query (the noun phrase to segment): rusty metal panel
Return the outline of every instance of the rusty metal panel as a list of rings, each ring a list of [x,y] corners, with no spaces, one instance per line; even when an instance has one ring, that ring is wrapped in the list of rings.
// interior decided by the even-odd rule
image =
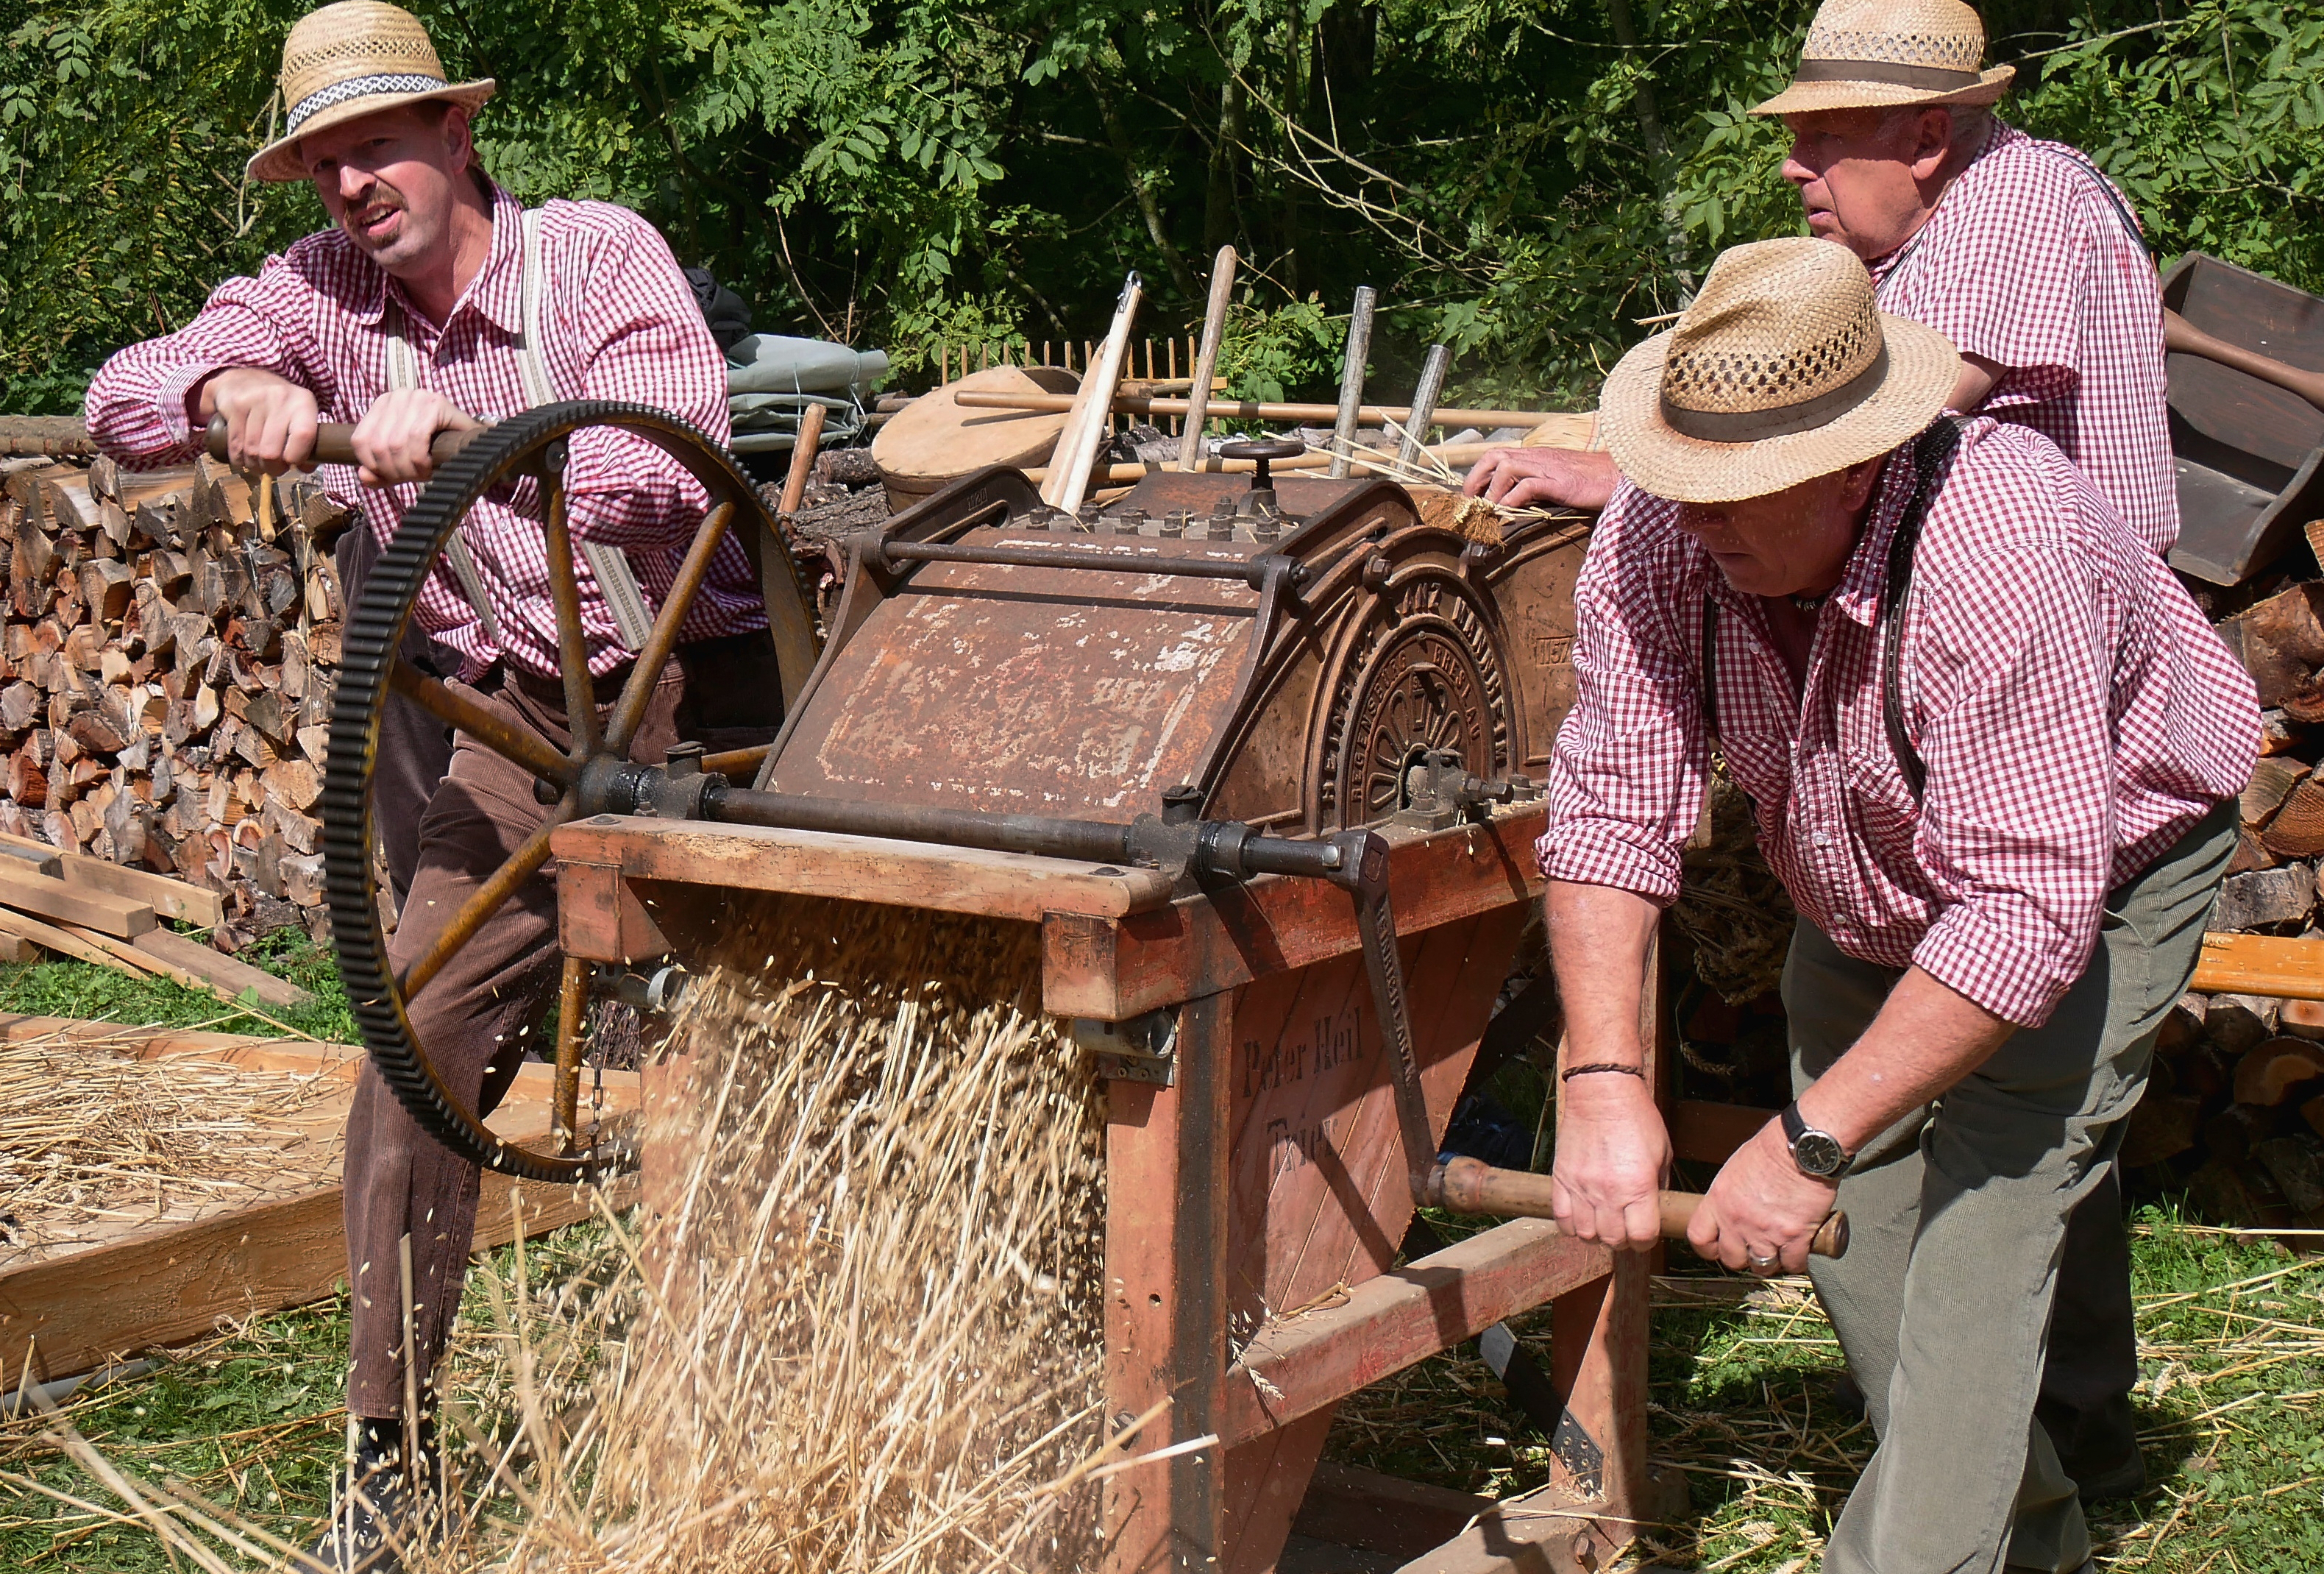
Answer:
[[[1196,777],[1214,735],[1235,710],[1240,672],[1260,597],[1239,582],[947,562],[926,566],[886,599],[829,667],[767,783],[772,791],[1088,818],[1120,818],[1157,808],[1163,790]],[[1118,550],[1110,539],[1002,529],[972,531],[963,544]],[[1255,545],[1148,540],[1136,546],[1155,555],[1246,559]]]

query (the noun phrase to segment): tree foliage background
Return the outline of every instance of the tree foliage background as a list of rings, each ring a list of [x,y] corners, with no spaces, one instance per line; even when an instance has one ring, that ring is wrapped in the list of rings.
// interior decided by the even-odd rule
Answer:
[[[1462,398],[1544,397],[1584,405],[1643,318],[1673,310],[1722,245],[1799,230],[1796,201],[1777,173],[1785,134],[1743,111],[1786,79],[1812,6],[1714,0],[512,0],[490,6],[416,3],[455,76],[496,76],[502,91],[477,123],[488,168],[528,200],[589,195],[632,205],[756,304],[760,327],[885,347],[914,384],[939,344],[1095,337],[1127,268],[1148,279],[1148,329],[1160,334],[1198,318],[1212,251],[1232,242],[1246,259],[1227,359],[1241,390],[1264,396],[1329,386],[1354,286],[1382,292],[1376,375],[1390,386],[1432,339],[1452,343]],[[280,115],[272,81],[283,33],[307,0],[0,0],[0,410],[74,410],[89,368],[117,345],[186,321],[212,285],[324,221],[306,188],[244,184],[241,163]],[[2161,259],[2200,248],[2313,289],[2324,288],[2324,0],[1989,0],[1993,57],[2021,65],[2007,118],[2082,146],[2131,193]]]

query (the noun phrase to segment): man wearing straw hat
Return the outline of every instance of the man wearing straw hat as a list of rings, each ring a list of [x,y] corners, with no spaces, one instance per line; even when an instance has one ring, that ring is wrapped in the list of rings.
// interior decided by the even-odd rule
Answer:
[[[234,463],[277,474],[309,460],[319,419],[354,421],[358,468],[325,468],[322,479],[342,498],[363,497],[371,530],[384,542],[420,492],[432,438],[560,399],[625,400],[672,412],[721,442],[728,434],[724,365],[687,281],[659,235],[638,215],[602,202],[555,202],[529,213],[479,170],[468,126],[495,83],[451,83],[418,19],[379,0],[343,0],[307,14],[287,35],[281,75],[287,132],[249,161],[253,179],[309,181],[335,225],[219,289],[183,331],[120,351],[88,392],[88,424],[107,449],[132,465],[183,459],[212,417],[226,417]],[[331,1569],[392,1569],[419,1523],[396,1466],[429,1450],[403,1435],[407,1375],[424,1391],[459,1301],[478,1198],[478,1171],[427,1138],[368,1067],[351,1110],[345,1165],[353,1329],[348,1399],[361,1492],[314,1554]],[[420,592],[415,620],[452,650],[479,703],[563,747],[566,722],[556,619],[536,503],[494,496],[473,508],[462,530],[469,561],[449,556]],[[581,569],[583,624],[601,706],[616,694],[641,636],[599,586],[627,578],[658,604],[707,504],[700,486],[659,448],[601,428],[572,440],[565,481],[572,537],[589,551]],[[410,1008],[416,1033],[481,1114],[504,1096],[556,978],[554,887],[537,877],[490,918]],[[682,733],[718,750],[770,740],[781,690],[751,568],[731,540],[712,569],[632,752],[651,761]],[[389,959],[401,972],[543,819],[527,773],[463,735],[418,819],[417,863]],[[413,1374],[405,1374],[401,1245],[411,1247]],[[380,801],[374,812],[392,833],[396,807]]]
[[[1689,1234],[1700,1250],[1736,1270],[1810,1272],[1867,1400],[1879,1445],[1832,1532],[1824,1567],[1837,1574],[2084,1569],[2090,1545],[2075,1488],[2033,1412],[2065,1218],[2110,1166],[2162,1021],[2192,974],[2207,909],[2236,840],[2235,797],[2257,752],[2255,689],[2158,556],[2046,436],[1988,418],[1940,420],[1962,364],[1941,335],[1877,309],[1868,273],[1841,248],[1803,237],[1742,246],[1722,255],[1677,326],[1628,353],[1605,384],[1602,426],[1623,477],[1602,516],[1576,591],[1578,702],[1557,736],[1541,846],[1552,948],[1569,1024],[1554,1175],[1561,1224],[1618,1247],[1651,1247],[1670,1141],[1639,1068],[1644,958],[1718,752],[1756,806],[1760,843],[1801,912],[1784,973],[1797,1098],[1722,1167]],[[1835,1205],[1855,1226],[1845,1258],[1809,1263],[1808,1239]]]
[[[2009,65],[1980,69],[1987,42],[1978,13],[1958,0],[1831,0],[1815,14],[1793,84],[1752,113],[1783,116],[1794,139],[1782,172],[1799,190],[1811,233],[1853,252],[1871,273],[1881,309],[1938,330],[1963,354],[1948,407],[2023,424],[2051,438],[2140,537],[2163,555],[2176,542],[2180,520],[2167,421],[2160,289],[2132,210],[2107,179],[2070,147],[2030,138],[1991,115],[2015,74]],[[2040,1412],[2086,1500],[2135,1495],[2145,1483],[2128,1394],[2138,1375],[2119,1183],[2110,1170],[2070,1224]],[[1604,455],[1514,449],[1488,456],[1470,474],[1468,490],[1517,504],[1545,498],[1596,507],[1612,492],[1615,467]]]
[[[1959,0],[1828,0],[1813,18],[1792,85],[1751,113],[1783,116],[1794,139],[1782,172],[1799,190],[1811,234],[1848,247],[1872,273],[1881,308],[1937,329],[1953,342],[1965,360],[1948,406],[2024,424],[2052,438],[2153,550],[2166,554],[2177,540],[2179,517],[2167,423],[2160,289],[2135,215],[2118,191],[2076,150],[2024,135],[1990,113],[2015,76],[2011,65],[1981,69],[1987,39],[1977,12]],[[1488,453],[1470,473],[1468,490],[1515,506],[1532,502],[1601,506],[1617,479],[1604,455],[1520,448]]]

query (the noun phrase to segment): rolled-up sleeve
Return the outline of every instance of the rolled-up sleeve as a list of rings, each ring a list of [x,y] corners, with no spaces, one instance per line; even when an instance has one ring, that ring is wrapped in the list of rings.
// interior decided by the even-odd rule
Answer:
[[[233,367],[260,368],[307,387],[327,409],[335,402],[328,375],[302,347],[312,347],[315,335],[301,320],[312,315],[312,289],[289,257],[271,257],[256,278],[236,277],[219,285],[193,320],[178,332],[126,347],[109,357],[92,381],[85,403],[85,421],[100,448],[117,461],[137,469],[191,460],[198,440],[191,428],[188,394],[212,373]]]
[[[1576,588],[1573,661],[1578,699],[1557,733],[1546,785],[1547,824],[1536,849],[1542,871],[1550,879],[1617,887],[1665,905],[1679,894],[1682,847],[1700,812],[1710,759],[1696,665],[1671,611],[1677,555],[1666,550],[1668,530],[1639,529],[1641,510],[1671,507],[1625,486],[1602,518]]]
[[[2100,624],[2097,569],[2061,541],[1978,558],[1918,588],[1913,677],[1927,717],[1917,744],[1929,769],[1916,852],[1939,891],[1941,909],[1914,949],[1914,963],[1987,1011],[2019,1026],[2038,1026],[2087,968],[2102,917],[2116,829],[2108,645]]]

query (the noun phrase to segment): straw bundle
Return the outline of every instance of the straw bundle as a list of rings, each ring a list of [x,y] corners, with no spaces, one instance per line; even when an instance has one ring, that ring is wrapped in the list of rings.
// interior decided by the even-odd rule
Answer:
[[[486,1475],[523,1499],[523,1523],[496,1535],[473,1524],[438,1551],[433,1568],[649,1571],[1074,1569],[1093,1560],[1096,1499],[1084,1471],[1102,1444],[1102,1120],[1096,1083],[1039,1008],[1038,935],[1030,926],[844,903],[782,899],[757,912],[691,996],[673,1041],[689,1057],[681,1094],[649,1117],[649,1150],[684,1161],[650,1189],[648,1218],[634,1245],[613,1222],[620,1264],[583,1298],[613,1316],[568,1315],[549,1337],[522,1306],[499,1318],[489,1382],[503,1426],[476,1414],[477,1382],[455,1375],[447,1419],[484,1451]],[[505,1429],[542,1469],[493,1464],[512,1451],[484,1435]]]

